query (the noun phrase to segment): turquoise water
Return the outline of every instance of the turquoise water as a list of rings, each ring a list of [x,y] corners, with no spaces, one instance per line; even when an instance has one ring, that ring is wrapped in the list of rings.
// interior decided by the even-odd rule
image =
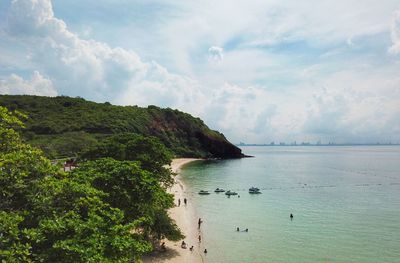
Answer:
[[[203,241],[208,251],[205,262],[400,262],[400,146],[383,146],[335,147],[242,147],[243,151],[256,157],[234,160],[206,161],[189,164],[182,172],[182,179],[188,187],[188,200],[194,203],[198,214],[204,221],[202,228]],[[238,191],[240,197],[227,198],[224,194],[216,194],[212,191],[217,187]],[[252,186],[260,187],[261,195],[249,195],[247,189]],[[211,191],[211,195],[201,196],[196,193],[201,189]],[[237,226],[243,229],[248,228],[249,232],[235,232]],[[289,217],[291,212],[295,216],[292,222]]]

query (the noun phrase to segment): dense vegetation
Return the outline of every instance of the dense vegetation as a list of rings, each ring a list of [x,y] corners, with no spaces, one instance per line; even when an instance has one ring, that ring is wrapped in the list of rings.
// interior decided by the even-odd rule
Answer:
[[[152,250],[152,246],[160,239],[165,237],[174,240],[179,240],[182,236],[174,223],[167,215],[167,209],[173,206],[173,197],[164,190],[171,181],[171,173],[164,166],[170,163],[170,153],[157,139],[134,135],[126,135],[119,139],[112,137],[84,153],[88,161],[81,163],[79,167],[70,172],[63,172],[60,166],[54,165],[44,156],[42,151],[24,142],[19,133],[23,126],[21,119],[26,119],[22,114],[9,112],[6,108],[0,106],[0,261],[5,262],[138,262],[143,254]],[[113,141],[124,145],[128,148],[108,148]]]
[[[53,158],[76,155],[85,149],[98,146],[110,135],[131,133],[156,137],[177,156],[190,157],[242,158],[241,150],[233,145],[220,133],[209,129],[200,119],[179,111],[170,109],[162,109],[155,106],[144,108],[133,106],[115,106],[108,103],[97,103],[87,101],[81,98],[59,97],[52,98],[48,97],[28,96],[0,95],[0,105],[12,110],[17,110],[24,113],[29,117],[26,123],[26,128],[23,132],[23,137],[31,144],[43,150],[47,157]]]

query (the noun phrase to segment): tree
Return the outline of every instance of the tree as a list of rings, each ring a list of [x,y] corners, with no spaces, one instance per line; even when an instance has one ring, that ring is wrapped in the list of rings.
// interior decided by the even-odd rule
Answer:
[[[160,182],[160,178],[152,171],[143,169],[142,162],[120,161],[109,158],[88,162],[70,173],[63,173],[59,166],[54,165],[37,149],[24,143],[16,130],[24,126],[16,113],[11,113],[7,109],[0,107],[0,249],[0,259],[6,262],[137,262],[144,253],[151,251],[152,247],[150,240],[164,236],[178,240],[182,235],[174,223],[166,214],[166,209],[172,206],[172,196],[166,193]]]
[[[172,154],[156,137],[147,137],[136,134],[123,134],[121,135],[117,135],[111,136],[100,143],[88,149],[80,154],[81,159],[94,160],[99,158],[108,157],[118,160],[139,161],[141,168],[152,173],[155,178],[162,183],[164,187],[172,186],[173,180],[171,176],[171,171],[168,167],[171,162]]]
[[[154,239],[167,238],[173,240],[178,240],[183,237],[176,225],[171,219],[167,220],[165,218],[167,209],[173,207],[173,195],[167,193],[160,184],[157,176],[150,171],[142,169],[140,162],[124,161],[120,161],[109,158],[104,158],[84,163],[80,168],[73,171],[72,176],[80,182],[86,182],[96,189],[101,191],[106,194],[102,198],[103,201],[124,212],[126,222],[130,222],[143,218],[147,219],[140,224],[147,236]]]

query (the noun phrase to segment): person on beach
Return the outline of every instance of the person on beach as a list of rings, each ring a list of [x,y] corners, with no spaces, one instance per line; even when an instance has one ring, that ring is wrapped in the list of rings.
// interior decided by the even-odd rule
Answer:
[[[162,251],[166,251],[166,248],[165,243],[164,241],[161,245],[161,249]]]
[[[201,243],[201,235],[198,236],[199,243]]]
[[[187,203],[187,199],[185,197],[184,199],[184,205],[188,204]]]
[[[207,254],[207,249],[206,250],[205,248],[204,253]]]
[[[240,231],[239,227],[237,227],[236,230],[238,233]]]
[[[178,200],[178,206],[180,206],[181,200],[180,202],[180,197]]]
[[[201,225],[203,221],[202,222],[201,218],[199,218],[198,223],[198,229],[200,229]]]
[[[181,247],[181,248],[186,249],[187,248],[187,244],[183,241],[182,240]]]
[[[190,251],[193,251],[194,246],[193,245],[190,247]]]
[[[291,212],[290,217],[290,219],[293,220],[293,214]]]

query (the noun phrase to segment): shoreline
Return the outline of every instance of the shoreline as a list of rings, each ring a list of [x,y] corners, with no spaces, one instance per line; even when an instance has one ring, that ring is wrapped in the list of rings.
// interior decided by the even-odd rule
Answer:
[[[177,174],[174,179],[175,181],[173,186],[167,191],[174,195],[174,201],[176,206],[168,210],[168,213],[175,222],[185,236],[184,240],[187,245],[187,249],[181,248],[181,241],[176,242],[168,240],[164,240],[167,250],[168,251],[162,252],[156,251],[143,257],[143,263],[150,263],[167,262],[172,263],[193,262],[195,263],[200,262],[204,262],[204,257],[203,252],[204,248],[203,244],[198,242],[198,236],[201,231],[197,229],[197,222],[198,218],[191,200],[186,194],[186,187],[180,178],[180,170],[187,164],[196,161],[202,160],[204,159],[188,158],[177,158],[172,160],[171,167],[172,171]],[[184,205],[183,200],[186,197],[188,201],[187,205]],[[177,207],[178,199],[181,199],[181,205]],[[194,246],[193,252],[189,250],[190,246]]]

